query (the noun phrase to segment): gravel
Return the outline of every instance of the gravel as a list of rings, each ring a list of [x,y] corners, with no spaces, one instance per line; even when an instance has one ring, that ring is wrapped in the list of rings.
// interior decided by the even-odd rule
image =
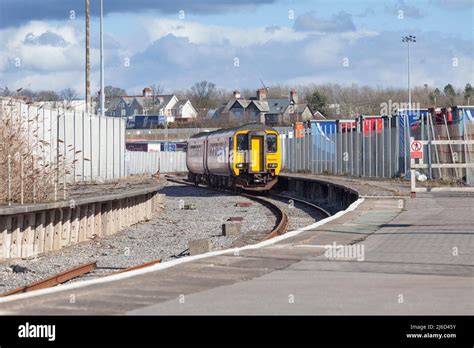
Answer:
[[[267,196],[266,199],[278,206],[281,210],[287,214],[289,220],[288,231],[292,231],[312,224],[321,219],[327,217],[312,207],[296,201],[291,202],[287,199],[274,196]],[[256,231],[253,233],[249,233],[239,237],[231,246],[237,247],[258,242],[264,238],[266,234],[261,231]],[[287,193],[283,192],[286,197]]]
[[[0,293],[22,286],[88,262],[97,261],[97,270],[87,276],[79,278],[81,280],[104,275],[124,268],[159,259],[164,262],[174,258],[186,250],[190,240],[209,238],[212,251],[238,245],[244,236],[251,236],[246,242],[259,242],[264,235],[272,230],[276,221],[275,217],[269,209],[246,198],[221,192],[210,191],[201,188],[170,183],[163,179],[154,179],[155,184],[162,186],[161,192],[166,194],[165,209],[149,221],[134,225],[114,235],[81,243],[29,260],[11,260],[0,264]],[[243,217],[241,235],[222,237],[222,224],[232,217]],[[251,206],[245,207],[235,206],[237,202],[251,202]],[[125,189],[128,185],[118,185],[118,190]],[[88,190],[85,186],[84,191]]]

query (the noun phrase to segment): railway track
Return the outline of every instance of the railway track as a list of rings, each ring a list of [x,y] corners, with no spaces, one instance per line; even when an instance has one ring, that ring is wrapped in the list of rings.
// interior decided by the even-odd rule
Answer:
[[[264,239],[264,240],[272,238],[279,235],[283,234],[287,231],[288,225],[288,217],[284,211],[274,204],[269,200],[258,196],[245,193],[237,193],[237,194],[241,196],[257,202],[265,206],[271,210],[276,217],[276,221],[275,225],[273,229]],[[190,186],[193,186],[215,191],[220,191],[217,189],[213,188],[200,184],[196,185],[185,180],[179,179],[175,177],[170,176],[166,176],[168,181]],[[223,189],[219,189],[222,191],[232,193],[236,194],[236,192],[229,190]]]
[[[263,235],[254,235],[239,241],[237,246],[270,239],[283,234],[288,230],[289,224],[289,218],[287,213],[270,199],[252,194],[232,191],[233,190],[211,188],[202,184],[196,185],[183,179],[170,175],[166,175],[167,180],[173,182],[180,184],[199,187],[210,190],[222,191],[237,194],[241,196],[257,202],[267,207],[271,211],[272,211],[276,218],[276,223],[272,231]],[[331,214],[322,208],[306,200],[291,196],[274,193],[270,193],[266,196],[271,197],[275,200],[287,200],[287,203],[297,203],[318,211],[322,218],[329,217]],[[294,205],[288,204],[288,207],[294,207]]]
[[[0,294],[0,297],[4,297],[8,296],[32,291],[56,286],[67,282],[73,280],[86,277],[89,275],[93,275],[94,271],[99,269],[96,262],[90,262],[59,273],[54,275],[15,289]],[[148,262],[130,267],[121,269],[117,271],[105,274],[94,275],[97,277],[102,277],[121,273],[143,268],[154,265],[162,261],[160,260],[157,260]]]

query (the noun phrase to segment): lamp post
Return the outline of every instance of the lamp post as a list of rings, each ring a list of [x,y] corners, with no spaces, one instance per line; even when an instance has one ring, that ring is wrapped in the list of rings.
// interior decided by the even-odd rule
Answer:
[[[404,36],[402,37],[402,41],[403,43],[407,43],[408,53],[408,98],[409,110],[411,107],[411,96],[410,77],[410,42],[416,42],[416,36],[408,35],[410,36]]]
[[[90,0],[85,0],[85,16],[86,24],[85,57],[86,62],[85,63],[85,95],[86,113],[90,112],[91,105],[90,94]]]
[[[105,116],[105,103],[104,82],[104,59],[103,50],[104,52],[103,43],[103,0],[100,0],[100,86],[101,90],[100,97],[100,102],[101,116]]]

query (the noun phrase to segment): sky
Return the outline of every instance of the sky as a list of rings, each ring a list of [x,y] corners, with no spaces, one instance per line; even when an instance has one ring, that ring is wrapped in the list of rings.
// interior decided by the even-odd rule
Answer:
[[[196,81],[209,80],[221,88],[231,89],[257,88],[279,84],[292,85],[329,83],[366,85],[373,87],[404,87],[407,83],[407,44],[400,41],[403,35],[416,35],[416,42],[410,45],[411,85],[428,85],[442,89],[448,82],[461,89],[468,83],[474,84],[474,0],[197,0],[104,0],[105,84],[126,89],[129,94],[139,93],[144,87],[158,83],[167,91],[190,88]],[[0,86],[12,89],[27,88],[34,90],[74,88],[82,98],[84,94],[85,38],[84,0],[0,0]],[[91,83],[93,92],[99,90],[99,0],[91,0]]]

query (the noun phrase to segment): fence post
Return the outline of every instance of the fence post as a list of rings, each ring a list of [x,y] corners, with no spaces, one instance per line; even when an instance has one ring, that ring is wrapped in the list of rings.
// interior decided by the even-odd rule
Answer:
[[[378,163],[379,165],[378,157],[379,153],[378,149],[379,145],[378,128],[378,120],[376,120],[375,125],[375,131],[374,129],[375,136],[374,134],[375,142],[375,177],[378,177]]]
[[[354,176],[354,127],[352,127],[352,121],[350,122],[351,132],[351,137],[350,135],[351,141],[351,145],[350,149],[351,153],[351,176]]]
[[[23,155],[20,155],[20,204],[24,205],[24,166]]]
[[[8,158],[7,170],[8,172],[8,205],[11,206],[12,204],[12,188],[11,165],[11,156],[9,153]]]
[[[93,126],[92,119],[92,115],[88,112],[87,114],[89,118],[90,129],[89,130],[90,156],[90,182],[94,181],[93,180],[93,158],[92,154],[93,142],[92,130]]]

